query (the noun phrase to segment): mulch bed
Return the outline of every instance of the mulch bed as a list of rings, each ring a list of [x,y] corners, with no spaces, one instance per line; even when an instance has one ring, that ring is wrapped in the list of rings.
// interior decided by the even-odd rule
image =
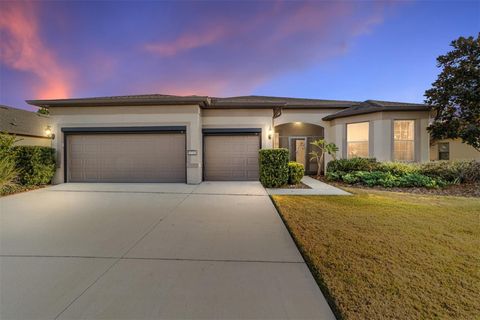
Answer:
[[[480,184],[476,183],[466,184],[452,185],[442,188],[431,188],[433,189],[419,187],[403,188],[395,187],[391,188],[387,188],[379,186],[370,187],[358,184],[351,185],[343,182],[333,181],[329,181],[323,176],[311,176],[318,180],[332,185],[338,187],[342,188],[342,187],[363,189],[366,190],[376,190],[396,192],[400,192],[418,194],[452,196],[475,197],[480,197]]]

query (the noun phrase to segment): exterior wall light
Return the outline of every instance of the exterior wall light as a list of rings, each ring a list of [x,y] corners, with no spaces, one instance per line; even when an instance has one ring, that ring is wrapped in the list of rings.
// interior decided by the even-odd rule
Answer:
[[[51,138],[52,140],[55,139],[55,135],[52,131],[51,127],[48,125],[45,129],[45,133],[47,137]]]
[[[268,139],[271,140],[274,133],[272,127],[270,127],[268,131]]]

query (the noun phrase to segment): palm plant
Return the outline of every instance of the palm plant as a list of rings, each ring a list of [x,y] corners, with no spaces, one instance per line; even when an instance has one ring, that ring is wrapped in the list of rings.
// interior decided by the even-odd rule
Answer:
[[[317,149],[313,150],[309,153],[311,156],[310,160],[316,160],[318,169],[317,170],[317,176],[320,176],[323,162],[324,161],[325,153],[329,154],[335,161],[336,159],[336,152],[338,152],[339,148],[333,143],[328,143],[323,139],[319,139],[309,143]]]

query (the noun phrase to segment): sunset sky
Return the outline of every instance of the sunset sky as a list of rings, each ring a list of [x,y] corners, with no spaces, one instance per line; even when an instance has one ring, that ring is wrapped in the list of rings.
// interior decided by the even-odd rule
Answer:
[[[480,30],[480,1],[352,2],[309,2],[255,1],[233,2],[222,1],[104,2],[10,2],[0,1],[0,103],[33,111],[23,100],[42,98],[84,97],[152,93],[221,96],[246,95],[266,95],[348,100],[364,100],[368,99],[422,102],[424,92],[435,79],[439,71],[436,66],[436,57],[448,51],[450,42],[460,36],[475,36]]]

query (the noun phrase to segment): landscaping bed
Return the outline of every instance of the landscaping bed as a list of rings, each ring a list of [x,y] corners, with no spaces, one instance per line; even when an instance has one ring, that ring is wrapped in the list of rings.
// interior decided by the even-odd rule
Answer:
[[[374,159],[360,158],[354,158],[329,161],[325,178],[317,177],[315,178],[340,186],[347,185],[362,188],[368,188],[404,192],[428,194],[469,196],[478,197],[480,193],[480,162],[475,160],[465,161],[436,161],[424,163],[378,162]]]
[[[480,263],[480,198],[446,197],[345,188],[354,195],[348,197],[332,196],[271,196],[281,215],[337,316],[342,319],[480,319],[480,275],[477,268]]]
[[[348,184],[344,182],[340,181],[333,181],[328,179],[323,176],[311,176],[318,180],[332,185],[343,189],[347,188],[351,188],[367,190],[375,190],[397,192],[410,193],[417,194],[436,195],[451,196],[474,197],[480,197],[480,184],[478,183],[450,184],[440,188],[412,187],[407,188],[397,187],[391,187],[389,188],[381,186],[368,186],[360,184]]]

